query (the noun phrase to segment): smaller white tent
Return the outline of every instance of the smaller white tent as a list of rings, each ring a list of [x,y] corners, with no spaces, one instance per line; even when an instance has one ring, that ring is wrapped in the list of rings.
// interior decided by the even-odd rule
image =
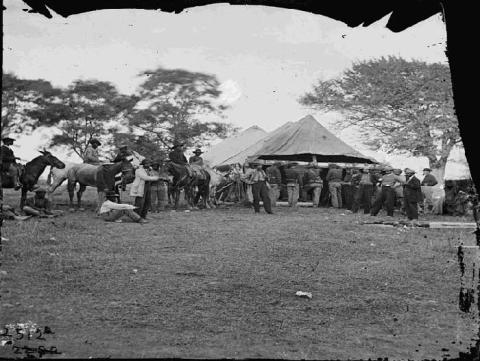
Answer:
[[[203,156],[204,162],[212,167],[227,164],[231,164],[236,162],[230,162],[229,159],[234,158],[236,154],[241,152],[267,135],[267,132],[258,126],[252,126],[235,135],[224,140],[208,149]]]

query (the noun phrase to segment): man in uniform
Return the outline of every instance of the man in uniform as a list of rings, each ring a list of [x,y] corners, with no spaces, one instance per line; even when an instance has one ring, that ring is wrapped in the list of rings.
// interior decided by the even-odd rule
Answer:
[[[195,154],[189,158],[189,165],[194,174],[195,172],[197,176],[197,177],[204,180],[204,176],[201,170],[203,169],[203,164],[204,166],[203,158],[199,155],[203,154],[203,151],[199,148],[197,148],[193,153]]]
[[[404,171],[406,178],[404,185],[404,204],[405,211],[409,220],[416,222],[418,219],[418,202],[422,201],[423,196],[421,190],[421,184],[418,178],[415,177],[415,172],[407,167]]]
[[[403,210],[403,203],[404,205],[403,198],[403,184],[404,184],[406,180],[405,176],[402,175],[402,170],[400,169],[394,169],[392,173],[402,178],[403,182],[396,182],[393,187],[393,188],[395,192],[395,205],[398,209]]]
[[[294,169],[298,164],[297,162],[293,162],[288,164],[285,170],[286,183],[287,183],[288,202],[290,207],[297,207],[297,203],[299,198],[299,191],[302,186],[303,188],[303,180],[299,172]]]
[[[314,163],[310,163],[307,167],[304,177],[304,181],[308,189],[312,191],[312,202],[314,208],[319,206],[320,195],[323,187],[323,182],[320,176],[320,171]]]
[[[119,150],[116,156],[113,161],[115,163],[120,162],[131,155],[128,149],[128,145],[124,144],[121,144],[118,149]]]
[[[100,142],[98,139],[92,138],[89,143],[89,144],[86,149],[83,156],[83,162],[88,164],[95,165],[99,165],[101,164],[98,147],[102,144]]]
[[[19,181],[20,173],[18,164],[16,163],[17,157],[15,157],[14,153],[11,147],[13,145],[14,139],[7,136],[2,138],[3,144],[1,148],[2,168],[2,172],[7,173],[12,179],[12,184],[14,185],[14,189],[17,190],[21,188],[22,186]]]
[[[431,174],[431,169],[429,168],[425,168],[424,167],[423,172],[424,177],[421,183],[421,186],[434,186],[438,184],[438,182],[433,174]]]
[[[189,177],[193,177],[193,172],[189,166],[188,161],[184,154],[184,143],[176,143],[171,147],[171,151],[168,156],[170,160],[171,161],[176,164],[186,166],[187,172]]]
[[[355,193],[352,208],[352,212],[356,213],[360,207],[363,208],[365,214],[369,214],[370,212],[371,205],[374,188],[377,182],[377,177],[371,172],[371,168],[369,166],[365,166],[360,173],[354,176],[352,182],[358,183],[358,187]]]
[[[197,148],[193,153],[195,154],[189,158],[189,163],[192,164],[196,164],[203,167],[204,163],[203,162],[203,158],[199,155],[203,154],[203,151],[201,149]]]
[[[385,204],[387,212],[387,216],[393,217],[395,197],[394,185],[398,182],[404,185],[404,179],[397,175],[393,174],[393,168],[387,165],[384,169],[384,174],[380,180],[381,182],[381,189],[380,194],[376,198],[373,205],[371,212],[371,216],[376,216],[384,204]]]
[[[168,202],[168,172],[164,169],[163,159],[157,159],[152,162],[151,169],[149,172],[149,175],[154,176],[158,176],[159,180],[150,182],[151,186],[151,208],[153,212],[159,212],[164,210]]]
[[[258,162],[252,162],[251,165],[252,168],[244,175],[243,180],[252,185],[253,203],[255,213],[260,213],[260,199],[262,200],[265,211],[269,214],[273,214],[271,207],[271,201],[269,195],[269,191],[267,185],[267,176],[265,172],[262,168],[262,164]]]
[[[330,168],[327,174],[326,179],[328,183],[329,193],[330,193],[332,206],[336,208],[342,208],[342,198],[341,187],[343,176],[343,171],[338,165],[334,164],[330,164],[329,167]]]
[[[276,202],[279,198],[280,194],[280,189],[282,181],[280,169],[279,170],[280,162],[275,162],[274,164],[267,168],[266,172],[268,181],[270,185],[269,194],[272,203],[272,207],[276,207]]]

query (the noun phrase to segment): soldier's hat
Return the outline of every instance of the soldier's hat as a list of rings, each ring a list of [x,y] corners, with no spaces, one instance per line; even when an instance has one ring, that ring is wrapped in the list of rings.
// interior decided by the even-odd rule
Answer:
[[[93,138],[88,142],[93,145],[93,144],[97,144],[99,147],[101,144],[101,143],[98,139],[94,138]]]
[[[393,168],[391,166],[387,165],[383,167],[383,171],[393,171]]]
[[[414,174],[417,173],[413,170],[409,168],[405,168],[404,171],[405,174]]]
[[[199,148],[198,148],[192,153],[197,154],[203,154],[204,152]]]
[[[139,163],[142,165],[151,165],[152,163],[152,162],[149,158],[145,158]]]
[[[120,150],[129,148],[128,147],[128,145],[124,143],[123,143],[119,145],[118,148]]]
[[[8,136],[4,136],[3,138],[2,136],[2,141],[4,142],[9,140],[14,141],[16,140]]]
[[[431,169],[427,167],[428,168],[424,168],[423,171],[427,171],[431,172]]]

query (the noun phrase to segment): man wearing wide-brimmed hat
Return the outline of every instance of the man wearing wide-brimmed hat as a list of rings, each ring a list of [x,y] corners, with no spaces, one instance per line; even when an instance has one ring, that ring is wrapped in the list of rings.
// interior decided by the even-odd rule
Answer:
[[[262,163],[258,161],[253,161],[249,163],[252,168],[247,171],[247,172],[242,178],[247,184],[251,184],[252,188],[253,202],[255,213],[260,213],[260,200],[262,200],[264,209],[267,213],[272,214],[271,201],[269,195],[269,190],[267,184],[267,176],[265,172],[262,167]]]
[[[200,166],[204,166],[203,159],[201,156],[201,154],[205,153],[199,148],[197,148],[193,153],[195,154],[189,158],[189,163],[191,164],[195,164]]]
[[[17,190],[21,188],[22,186],[19,181],[20,171],[19,167],[16,161],[18,158],[14,154],[13,150],[11,148],[15,140],[9,136],[5,136],[1,138],[3,143],[1,149],[2,169],[2,173],[4,172],[10,176],[15,189]]]
[[[421,184],[419,180],[415,175],[415,171],[411,169],[407,168],[404,171],[406,179],[404,186],[404,205],[405,211],[409,220],[418,220],[418,203],[423,201],[423,196],[421,190]]]
[[[86,149],[83,155],[83,162],[89,164],[96,165],[100,165],[101,163],[98,146],[101,146],[101,142],[97,139],[96,138],[92,138],[89,142],[89,144]]]

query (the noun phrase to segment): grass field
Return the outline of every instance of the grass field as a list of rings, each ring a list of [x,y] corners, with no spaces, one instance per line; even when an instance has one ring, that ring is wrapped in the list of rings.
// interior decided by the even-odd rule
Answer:
[[[42,326],[48,325],[56,334],[46,336],[46,345],[55,345],[62,353],[58,358],[95,357],[282,358],[297,359],[363,359],[383,357],[398,359],[453,358],[466,351],[473,342],[479,319],[474,315],[461,313],[458,306],[460,275],[456,252],[459,244],[475,244],[471,230],[378,227],[358,224],[370,216],[345,214],[342,210],[319,208],[301,208],[296,211],[285,207],[277,207],[275,215],[254,214],[252,209],[237,207],[224,207],[213,210],[151,214],[149,224],[105,223],[91,211],[67,213],[62,218],[21,221],[5,221],[1,236],[10,239],[3,243],[1,286],[1,323],[33,321]],[[5,202],[17,206],[18,196],[6,191]],[[312,299],[300,298],[294,295],[298,290],[312,292]],[[0,357],[14,355],[10,348],[0,346]]]

